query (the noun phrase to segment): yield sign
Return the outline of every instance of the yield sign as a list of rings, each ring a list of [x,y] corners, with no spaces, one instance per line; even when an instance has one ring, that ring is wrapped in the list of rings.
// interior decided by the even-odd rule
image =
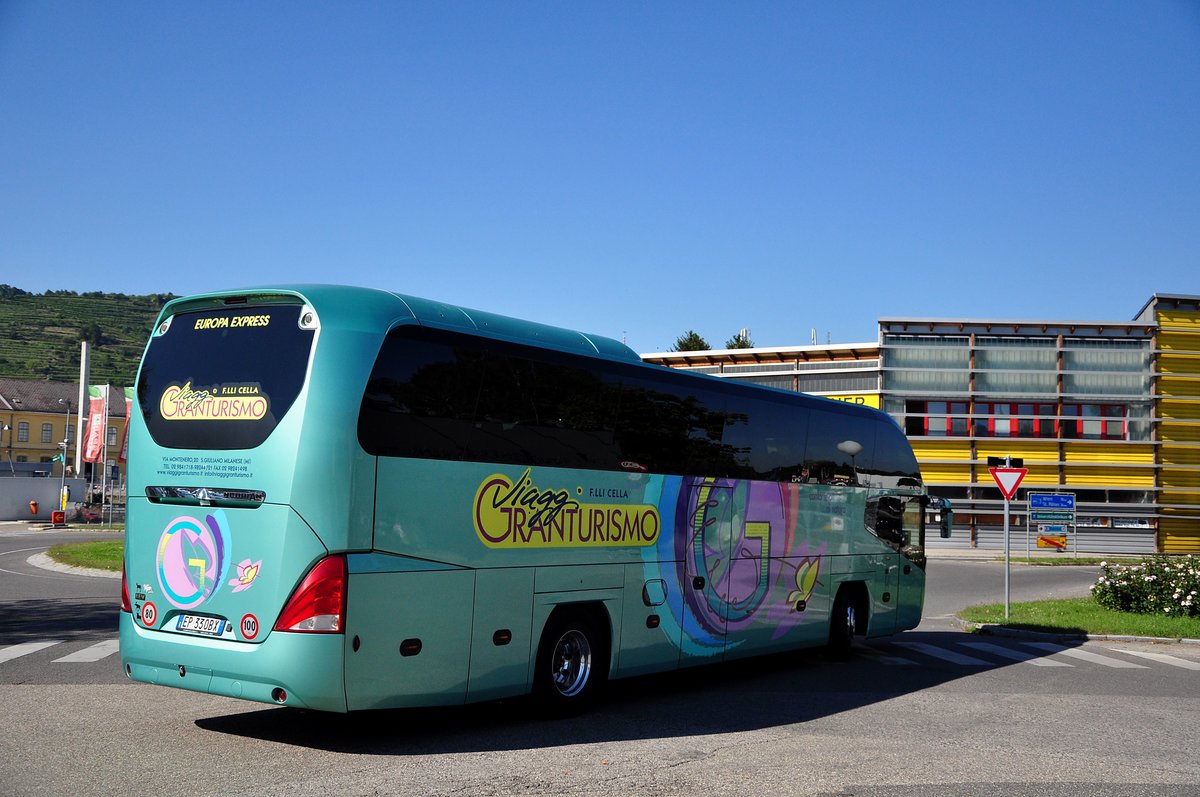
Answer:
[[[1000,489],[1006,501],[1011,501],[1020,483],[1029,470],[1025,468],[1015,468],[993,467],[989,471]]]

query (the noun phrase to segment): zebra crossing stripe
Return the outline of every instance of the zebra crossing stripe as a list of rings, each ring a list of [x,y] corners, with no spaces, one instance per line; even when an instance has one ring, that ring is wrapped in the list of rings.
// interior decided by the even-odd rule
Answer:
[[[117,652],[119,648],[119,640],[114,638],[102,641],[63,657],[56,659],[51,663],[84,663],[98,661]]]
[[[854,652],[862,654],[874,661],[887,665],[896,666],[917,666],[917,662],[902,657],[887,655],[872,647],[864,645],[863,646],[855,645]]]
[[[1112,648],[1111,650],[1129,655],[1135,656],[1181,668],[1195,671],[1200,670],[1200,662],[1178,658],[1167,654]]]
[[[1059,654],[1108,667],[1128,669],[1147,669],[1144,665],[1117,659],[1083,650],[1074,648],[1070,648],[1051,643],[1033,642],[1026,642],[1025,645],[1054,654]]]
[[[46,641],[20,643],[8,646],[4,648],[0,649],[0,663],[6,662],[15,659],[61,643],[62,640],[44,640]]]
[[[898,640],[893,644],[914,650],[929,656],[960,665],[990,667],[994,665],[990,662],[963,654],[941,647],[919,642],[903,640]]]
[[[1046,658],[1041,655],[984,642],[964,642],[963,645],[978,651],[1010,659],[1018,662],[1045,667],[1073,667],[1069,664]]]

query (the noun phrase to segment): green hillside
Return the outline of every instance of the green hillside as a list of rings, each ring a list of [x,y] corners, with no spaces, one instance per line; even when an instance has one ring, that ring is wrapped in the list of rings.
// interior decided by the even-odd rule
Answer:
[[[91,345],[91,382],[132,386],[140,357],[159,310],[173,296],[169,294],[134,296],[96,292],[78,294],[72,291],[49,291],[43,294],[34,294],[6,285],[0,285],[0,377],[72,382],[78,379],[81,341],[88,340]]]

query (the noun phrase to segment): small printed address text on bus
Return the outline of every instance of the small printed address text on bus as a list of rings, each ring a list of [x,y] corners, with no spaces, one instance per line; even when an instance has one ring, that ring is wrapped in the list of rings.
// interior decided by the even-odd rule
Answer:
[[[515,482],[504,474],[493,474],[482,482],[476,494],[473,507],[474,528],[484,545],[495,548],[598,547],[620,546],[649,546],[657,542],[662,520],[656,506],[643,504],[604,504],[579,502],[565,489],[543,488],[533,483],[529,468]],[[590,490],[592,495],[602,491]]]
[[[251,457],[222,456],[163,455],[156,474],[166,477],[200,477],[212,479],[231,478],[252,478],[254,474]]]

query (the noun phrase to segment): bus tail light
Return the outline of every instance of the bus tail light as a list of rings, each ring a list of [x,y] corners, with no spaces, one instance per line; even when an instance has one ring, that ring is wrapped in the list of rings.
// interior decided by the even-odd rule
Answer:
[[[345,557],[337,554],[321,560],[306,576],[287,602],[274,627],[275,631],[319,633],[344,633],[347,575]]]
[[[128,588],[125,568],[123,565],[122,570],[121,595],[121,611],[132,613],[130,597]]]

